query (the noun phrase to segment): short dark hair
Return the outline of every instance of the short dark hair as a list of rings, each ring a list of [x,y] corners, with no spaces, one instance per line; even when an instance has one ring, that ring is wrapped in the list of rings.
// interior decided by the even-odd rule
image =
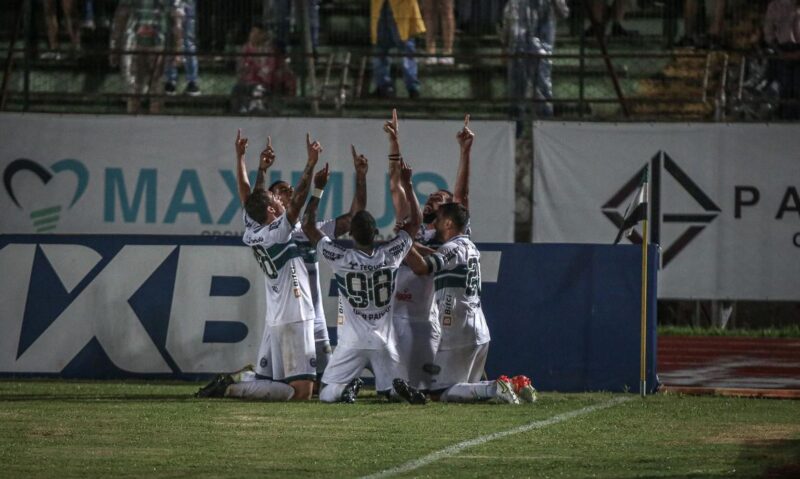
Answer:
[[[289,183],[283,180],[277,180],[270,185],[267,190],[271,192],[274,192],[275,187],[283,183],[287,184]]]
[[[262,188],[255,188],[245,202],[245,211],[249,217],[260,224],[265,224],[267,217],[267,207],[270,206],[271,202],[266,190]]]
[[[439,206],[438,213],[441,217],[451,220],[459,231],[463,232],[469,220],[469,212],[462,204],[450,202],[452,203],[444,203]]]
[[[439,192],[445,193],[451,198],[455,197],[454,196],[454,194],[450,191],[446,189],[440,189],[436,191]]]
[[[369,246],[373,244],[375,236],[378,234],[375,218],[366,210],[361,210],[354,214],[351,220],[350,233],[354,241],[358,244],[364,246]]]

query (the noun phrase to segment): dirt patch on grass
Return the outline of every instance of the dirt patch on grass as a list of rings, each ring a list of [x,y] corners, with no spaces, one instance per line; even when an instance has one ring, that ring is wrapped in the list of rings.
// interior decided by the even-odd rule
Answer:
[[[800,424],[771,424],[769,425],[761,425],[739,426],[724,431],[713,436],[704,438],[703,442],[714,444],[727,444],[764,443],[791,439],[800,436]]]

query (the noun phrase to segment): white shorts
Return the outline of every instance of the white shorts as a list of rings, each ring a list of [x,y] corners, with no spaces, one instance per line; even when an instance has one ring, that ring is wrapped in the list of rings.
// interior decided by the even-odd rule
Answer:
[[[368,365],[375,375],[376,391],[386,391],[391,389],[393,379],[399,377],[405,377],[405,371],[400,362],[393,358],[388,349],[355,349],[340,345],[335,348],[322,378],[322,384],[346,384],[360,376]]]
[[[434,366],[434,360],[439,343],[440,335],[438,324],[430,321],[409,321],[407,317],[393,317],[396,334],[397,347],[401,362],[407,368],[407,378],[409,385],[418,389],[426,390],[430,388],[431,376]]]
[[[442,391],[458,383],[474,383],[480,381],[488,354],[489,342],[483,344],[447,350],[441,350],[437,352],[434,362],[439,368],[438,374],[433,375],[430,390],[434,392]]]
[[[287,382],[305,379],[313,381],[316,377],[316,356],[314,336],[314,323],[312,319],[298,322],[266,326],[263,335],[255,371],[260,378],[264,378]]]

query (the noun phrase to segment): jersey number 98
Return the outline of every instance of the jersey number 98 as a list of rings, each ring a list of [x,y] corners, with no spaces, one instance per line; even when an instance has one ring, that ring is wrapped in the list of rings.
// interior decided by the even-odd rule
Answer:
[[[349,305],[355,308],[365,308],[369,306],[370,302],[374,302],[375,307],[384,307],[390,303],[394,285],[393,283],[394,279],[391,270],[385,269],[373,271],[371,274],[362,272],[348,272],[345,277]]]

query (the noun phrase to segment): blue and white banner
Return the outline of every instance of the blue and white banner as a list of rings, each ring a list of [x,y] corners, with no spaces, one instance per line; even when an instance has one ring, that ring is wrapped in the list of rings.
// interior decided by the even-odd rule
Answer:
[[[235,370],[255,359],[262,334],[266,306],[263,278],[250,249],[241,245],[239,238],[206,236],[110,235],[0,235],[0,376],[46,376],[88,378],[157,377],[170,378],[193,378],[210,373]],[[530,374],[539,389],[568,391],[637,389],[639,369],[640,307],[640,248],[634,246],[546,245],[481,243],[482,303],[492,335],[487,374]],[[649,287],[648,348],[648,384],[655,387],[655,274],[651,274]],[[335,321],[335,309],[325,309],[329,320]]]
[[[611,243],[617,233],[623,213],[635,192],[645,166],[650,166],[650,241],[661,246],[660,296],[666,299],[800,300],[800,288],[796,287],[800,258],[800,124],[591,124],[543,122],[534,124],[534,175],[533,242]]]
[[[0,167],[4,179],[0,200],[0,233],[241,235],[242,227],[235,175],[234,141],[238,127],[249,140],[248,165],[254,179],[259,155],[270,134],[278,157],[267,182],[283,179],[295,184],[307,161],[305,138],[306,131],[323,144],[322,162],[330,162],[331,177],[320,207],[321,216],[337,216],[349,210],[355,185],[350,144],[370,159],[367,208],[376,218],[382,235],[389,235],[395,220],[387,179],[388,143],[380,120],[347,119],[151,117],[25,114],[0,113]],[[478,241],[512,241],[514,224],[514,125],[508,122],[472,121],[470,126],[476,134],[472,155],[471,209],[474,235]],[[417,195],[424,201],[429,193],[441,188],[453,190],[460,152],[455,136],[463,124],[458,121],[403,120],[401,111],[400,129],[402,154],[413,168]]]

